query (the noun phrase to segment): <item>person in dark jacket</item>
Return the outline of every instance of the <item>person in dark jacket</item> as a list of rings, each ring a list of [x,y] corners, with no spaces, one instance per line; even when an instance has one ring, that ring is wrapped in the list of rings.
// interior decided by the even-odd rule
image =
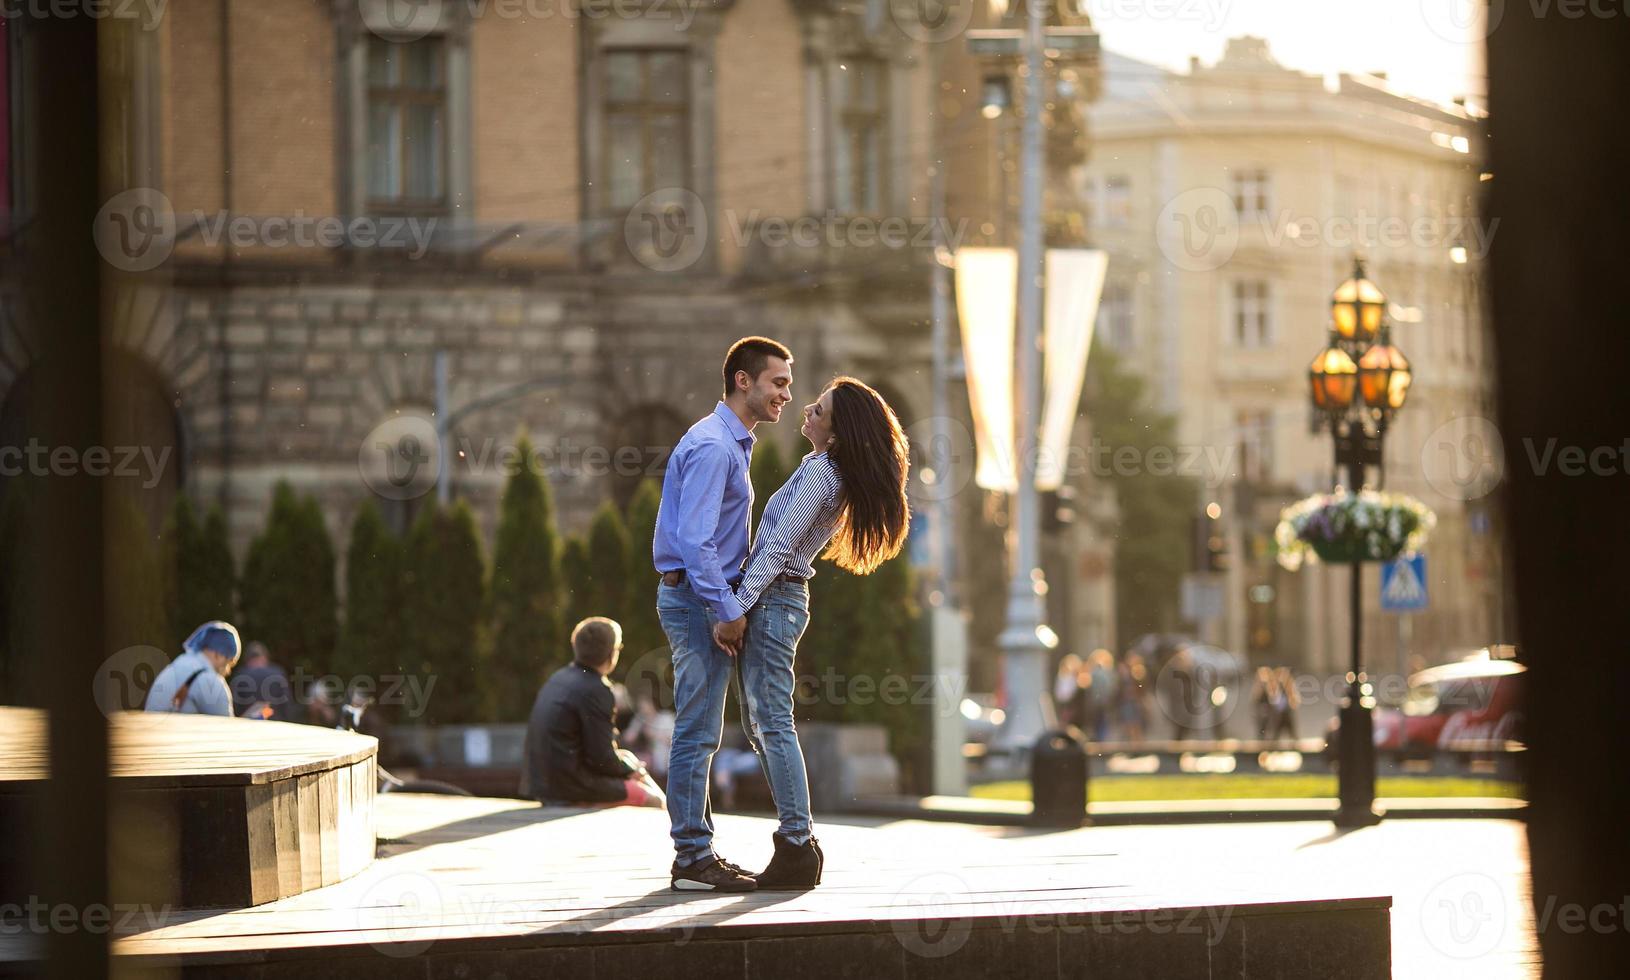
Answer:
[[[531,712],[524,750],[521,794],[547,804],[665,806],[665,799],[633,754],[619,747],[613,720],[615,708],[613,692],[607,678],[617,663],[623,640],[619,623],[604,617],[591,617],[577,624],[571,636],[574,662],[556,671],[541,688]]]

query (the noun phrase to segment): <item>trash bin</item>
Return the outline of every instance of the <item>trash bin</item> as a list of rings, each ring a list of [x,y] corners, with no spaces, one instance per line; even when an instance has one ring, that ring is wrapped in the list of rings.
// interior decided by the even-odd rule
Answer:
[[[1055,827],[1078,827],[1086,819],[1088,767],[1087,754],[1083,745],[1068,732],[1054,731],[1044,735],[1036,742],[1031,755],[1032,822],[1037,825]]]

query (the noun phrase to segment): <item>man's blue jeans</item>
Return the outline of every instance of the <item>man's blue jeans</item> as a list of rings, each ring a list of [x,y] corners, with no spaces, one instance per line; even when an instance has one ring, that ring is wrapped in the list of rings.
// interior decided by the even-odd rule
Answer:
[[[796,646],[809,622],[808,587],[801,583],[775,582],[748,615],[746,638],[739,662],[743,722],[769,782],[780,823],[778,834],[799,846],[811,837],[811,807],[805,765],[793,718]]]
[[[667,789],[671,831],[679,866],[686,866],[715,857],[712,848],[713,829],[709,799],[711,761],[721,741],[725,700],[735,666],[733,657],[715,644],[711,631],[718,618],[686,581],[677,586],[659,585],[657,597],[658,618],[670,644],[674,669],[675,723],[670,753]]]

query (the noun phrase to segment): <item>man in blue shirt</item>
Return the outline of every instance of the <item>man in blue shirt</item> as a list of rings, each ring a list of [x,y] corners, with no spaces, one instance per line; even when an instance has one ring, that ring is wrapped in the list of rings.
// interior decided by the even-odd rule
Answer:
[[[713,828],[708,798],[711,761],[720,744],[725,698],[746,623],[745,611],[734,596],[748,553],[752,491],[749,475],[754,429],[759,422],[777,422],[791,397],[791,354],[782,344],[760,337],[747,337],[731,346],[723,366],[724,400],[685,434],[668,460],[654,538],[653,558],[661,579],[656,600],[659,618],[672,650],[675,693],[675,725],[669,763],[668,804],[676,853],[671,885],[674,890],[750,891],[757,885],[740,868],[719,858],[712,849]]]

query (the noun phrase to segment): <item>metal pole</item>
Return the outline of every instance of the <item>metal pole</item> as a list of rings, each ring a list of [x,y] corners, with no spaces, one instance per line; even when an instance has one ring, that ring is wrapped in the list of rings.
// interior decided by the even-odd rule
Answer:
[[[437,444],[438,473],[437,478],[437,505],[444,507],[450,502],[450,461],[447,451],[450,425],[447,386],[447,356],[445,350],[437,350],[434,355],[435,424]]]
[[[1044,623],[1043,587],[1038,560],[1038,500],[1035,484],[1036,429],[1041,407],[1041,339],[1043,231],[1041,213],[1043,187],[1042,116],[1044,110],[1043,49],[1047,3],[1029,2],[1025,43],[1024,110],[1020,169],[1021,189],[1017,311],[1019,336],[1016,363],[1015,447],[1018,484],[1013,520],[1014,552],[1005,630],[998,641],[1005,655],[1006,716],[998,743],[1009,751],[1027,750],[1044,731],[1048,714],[1044,706],[1048,649],[1038,632]]]
[[[1340,805],[1334,822],[1340,827],[1356,827],[1374,824],[1380,819],[1374,808],[1376,767],[1373,737],[1373,716],[1365,691],[1366,684],[1362,669],[1362,591],[1363,561],[1354,560],[1350,566],[1350,610],[1351,662],[1347,703],[1340,709],[1340,731],[1338,788]],[[1363,428],[1361,423],[1355,423],[1348,448],[1349,492],[1356,494],[1361,490],[1364,478],[1362,455]],[[1338,436],[1338,459],[1341,454],[1341,443]]]
[[[931,270],[933,410],[932,446],[928,456],[935,473],[932,508],[940,601],[933,611],[931,668],[952,695],[936,705],[932,738],[932,788],[939,795],[964,795],[967,790],[966,764],[962,750],[967,736],[960,708],[961,694],[966,688],[966,627],[958,606],[955,520],[956,508],[949,489],[954,487],[955,454],[951,436],[949,392],[950,293],[947,243],[945,239],[945,155],[939,141],[931,177],[930,202],[934,258]],[[943,55],[937,51],[930,74],[932,104],[936,104]]]

